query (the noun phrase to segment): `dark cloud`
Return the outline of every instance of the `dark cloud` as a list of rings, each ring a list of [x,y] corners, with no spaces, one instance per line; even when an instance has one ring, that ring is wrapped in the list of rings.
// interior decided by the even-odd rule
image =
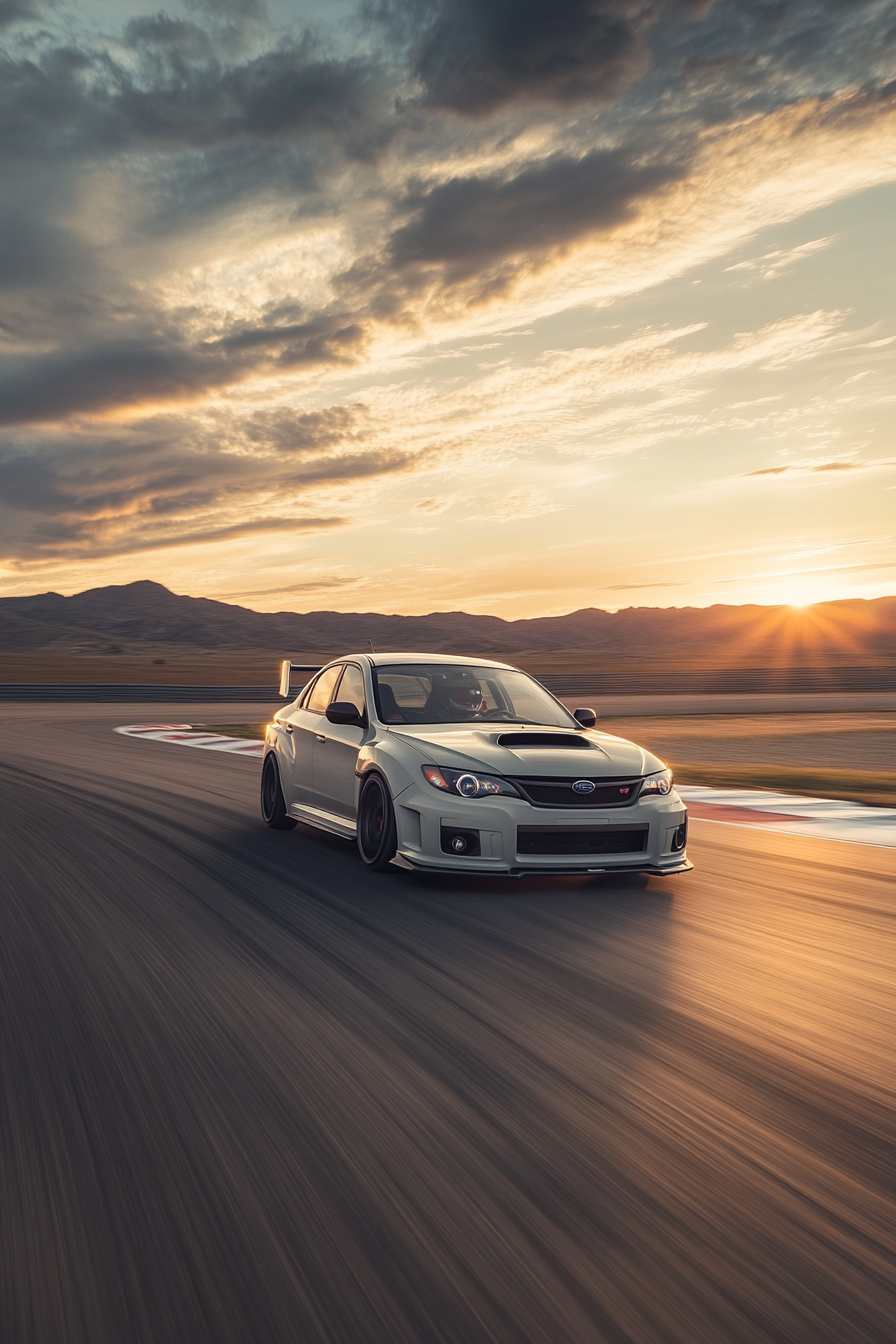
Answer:
[[[263,22],[268,18],[268,10],[264,0],[184,0],[186,8],[201,11],[215,18],[231,21],[240,20]]]
[[[587,236],[613,227],[634,214],[636,202],[682,176],[684,169],[678,164],[637,164],[624,151],[595,151],[577,160],[556,156],[512,177],[457,177],[437,187],[420,200],[418,217],[392,234],[389,252],[392,265],[400,269],[410,265],[445,265],[455,276],[465,276],[491,267],[505,258],[529,254],[545,255]]]
[[[53,421],[77,413],[102,413],[117,408],[188,399],[222,384],[232,382],[249,369],[249,361],[223,357],[219,348],[187,348],[175,340],[133,338],[99,343],[83,349],[68,349],[40,356],[6,361],[0,377],[0,424],[12,425],[34,421]]]
[[[6,160],[39,150],[66,158],[103,156],[142,146],[170,152],[250,139],[325,139],[348,154],[368,158],[387,142],[397,125],[382,64],[367,55],[340,59],[323,55],[309,35],[242,60],[226,59],[216,34],[193,23],[160,14],[133,20],[125,29],[124,44],[132,55],[126,62],[103,47],[47,46],[25,59],[8,56],[0,62],[0,146]]]
[[[288,436],[287,415],[242,419],[221,415],[209,426],[178,417],[158,417],[120,435],[60,437],[0,444],[0,497],[3,501],[3,556],[16,562],[69,554],[84,558],[223,539],[258,532],[299,530],[337,525],[341,520],[310,511],[300,503],[308,486],[341,484],[408,469],[411,456],[393,449],[356,451],[355,421],[365,408],[332,407],[293,416],[291,449],[280,441]]]
[[[114,86],[106,108],[108,121],[118,135],[166,146],[205,146],[244,137],[290,137],[302,134],[333,134],[353,152],[370,154],[383,139],[381,125],[386,111],[376,68],[365,59],[333,60],[315,59],[311,45],[304,43],[267,53],[225,71],[214,60],[198,64],[189,57],[194,47],[199,58],[199,39],[192,25],[166,23],[165,38],[139,33],[134,44],[145,49],[151,41],[155,49],[149,72],[156,78],[139,82],[122,69],[116,69]]]
[[[303,323],[270,326],[256,325],[228,335],[216,343],[217,348],[234,352],[270,349],[278,349],[276,357],[279,363],[287,366],[351,363],[363,348],[367,336],[362,326],[343,315],[318,317]]]
[[[766,111],[808,95],[822,95],[854,85],[868,89],[888,77],[896,34],[896,7],[891,0],[721,0],[701,25],[664,25],[657,33],[654,50],[658,86],[665,86],[669,96],[689,108],[689,114],[709,123],[724,123],[733,117]]]
[[[8,358],[0,374],[0,424],[11,425],[32,422],[49,422],[75,415],[103,414],[113,410],[197,399],[217,387],[233,384],[268,365],[273,369],[315,368],[350,363],[364,346],[364,330],[359,326],[339,318],[320,318],[286,327],[249,327],[222,338],[188,345],[177,330],[141,338],[126,337],[30,357]]]
[[[697,16],[710,10],[713,0],[685,0],[685,4],[656,0],[386,0],[367,8],[399,40],[410,31],[412,71],[425,87],[425,103],[477,118],[514,101],[534,101],[563,105],[613,102],[650,61],[645,37],[667,9]]]
[[[0,214],[0,290],[16,290],[43,284],[63,282],[80,270],[82,276],[91,265],[88,248],[70,232],[32,214],[21,213],[21,202],[19,211]]]
[[[36,0],[0,0],[0,29],[19,21],[32,19],[38,17],[40,7]]]

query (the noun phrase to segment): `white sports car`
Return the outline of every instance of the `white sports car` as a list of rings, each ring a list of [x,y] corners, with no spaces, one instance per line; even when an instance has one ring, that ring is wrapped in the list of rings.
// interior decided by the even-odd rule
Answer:
[[[568,710],[530,675],[504,664],[435,654],[349,654],[318,670],[282,664],[281,694],[288,699],[292,670],[317,672],[292,703],[278,711],[267,730],[261,782],[261,812],[269,827],[288,830],[300,821],[356,841],[363,862],[379,872],[391,865],[425,872],[463,872],[518,877],[529,874],[583,874],[620,871],[666,875],[690,870],[686,854],[687,813],[664,763],[630,741],[596,730],[593,709]]]

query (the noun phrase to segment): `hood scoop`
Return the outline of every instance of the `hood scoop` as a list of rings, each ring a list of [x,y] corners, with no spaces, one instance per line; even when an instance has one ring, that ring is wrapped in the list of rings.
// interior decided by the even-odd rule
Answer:
[[[557,733],[518,732],[516,733],[504,733],[497,737],[497,744],[502,747],[515,750],[524,749],[569,749],[590,751],[593,744],[586,739],[575,736]]]

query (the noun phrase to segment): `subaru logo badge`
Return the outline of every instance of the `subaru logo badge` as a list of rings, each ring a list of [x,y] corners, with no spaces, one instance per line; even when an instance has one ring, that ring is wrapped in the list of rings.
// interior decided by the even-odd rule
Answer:
[[[580,794],[589,794],[593,792],[595,788],[595,784],[588,780],[580,780],[572,783],[572,790]]]

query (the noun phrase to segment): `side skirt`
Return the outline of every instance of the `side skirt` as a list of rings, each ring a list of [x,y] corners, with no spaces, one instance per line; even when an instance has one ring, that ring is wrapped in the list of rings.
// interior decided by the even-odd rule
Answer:
[[[330,812],[307,805],[292,804],[289,809],[290,815],[296,819],[317,828],[344,838],[352,840],[356,838],[357,830],[356,824]]]

